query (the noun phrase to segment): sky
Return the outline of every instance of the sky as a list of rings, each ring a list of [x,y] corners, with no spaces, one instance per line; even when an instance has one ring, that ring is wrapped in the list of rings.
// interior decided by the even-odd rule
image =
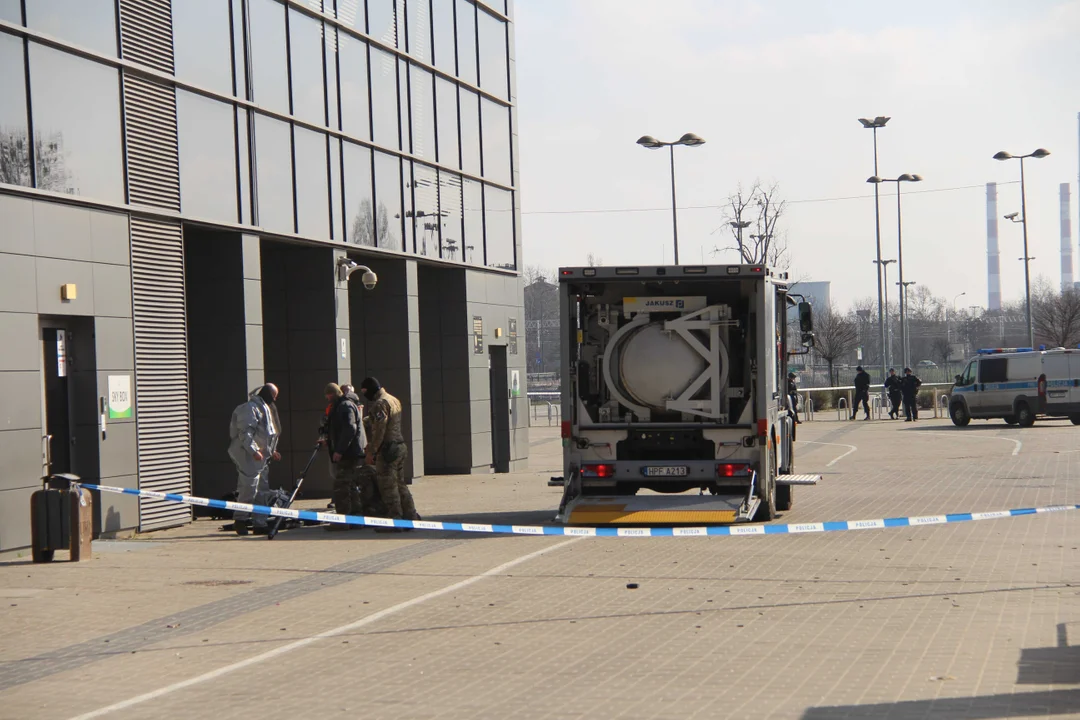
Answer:
[[[876,294],[874,212],[872,135],[856,119],[884,115],[893,118],[878,134],[881,176],[920,173],[924,182],[906,185],[902,194],[905,279],[927,286],[958,306],[986,305],[986,182],[998,182],[998,215],[1020,209],[1019,163],[992,160],[999,149],[1021,154],[1043,147],[1051,151],[1049,158],[1025,161],[1031,275],[1060,279],[1059,184],[1070,183],[1074,265],[1080,264],[1077,179],[1080,93],[1080,0],[916,0],[889,4],[834,0],[515,0],[515,27],[523,250],[522,267],[584,265],[590,252],[608,265],[673,262],[669,154],[634,144],[644,134],[671,141],[690,131],[707,140],[700,148],[675,148],[681,262],[735,262],[721,206],[740,184],[777,183],[789,205],[782,226],[788,236],[792,274],[799,279],[832,281],[832,302],[841,306]],[[999,222],[1003,297],[1006,302],[1023,297],[1022,226]],[[897,212],[892,186],[882,186],[881,207],[883,258],[897,257]],[[890,267],[890,290],[895,298],[895,265]]]

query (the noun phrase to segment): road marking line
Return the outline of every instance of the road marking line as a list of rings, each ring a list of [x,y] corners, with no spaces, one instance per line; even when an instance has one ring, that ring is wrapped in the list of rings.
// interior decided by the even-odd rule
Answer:
[[[90,712],[75,716],[70,720],[91,720],[141,704],[198,684],[221,677],[233,672],[274,658],[322,640],[349,632],[373,623],[422,603],[459,590],[541,556],[579,541],[583,538],[577,537],[522,556],[467,579],[411,599],[374,613],[351,623],[288,644],[266,652],[220,668]]]
[[[1013,438],[1002,437],[998,436],[990,436],[964,433],[963,431],[957,430],[953,431],[921,431],[927,434],[947,435],[964,437],[968,439],[974,439],[995,440],[1008,441],[1014,443],[1015,447],[1011,455],[1016,457],[1020,453],[1022,446],[1022,442]]]
[[[845,457],[857,451],[857,447],[852,445],[811,441],[807,441],[797,441],[802,443],[823,445],[828,446],[843,447],[850,448],[848,451],[833,459],[833,460],[826,464],[826,467],[830,467]]]

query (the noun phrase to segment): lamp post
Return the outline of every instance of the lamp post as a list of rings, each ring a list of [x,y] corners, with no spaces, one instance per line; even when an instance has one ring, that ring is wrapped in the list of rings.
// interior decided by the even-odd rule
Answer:
[[[902,349],[903,363],[904,367],[911,367],[910,361],[909,332],[907,326],[907,316],[906,312],[907,304],[907,288],[912,285],[916,285],[915,281],[900,281],[896,283],[900,287],[901,317]]]
[[[742,261],[746,262],[745,254],[743,248],[743,240],[742,238],[743,230],[747,228],[751,225],[751,221],[732,221],[728,224],[736,231],[738,247]],[[751,235],[752,240],[755,236]]]
[[[1034,348],[1034,334],[1033,330],[1030,285],[1029,259],[1028,242],[1028,236],[1026,220],[1026,199],[1024,169],[1024,158],[1044,158],[1050,154],[1048,150],[1040,148],[1025,155],[1017,156],[1005,151],[1001,151],[995,154],[993,158],[1001,161],[1016,159],[1020,159],[1021,199],[1021,221],[1023,228],[1023,234],[1025,273],[1026,317],[1029,341],[1029,346]]]
[[[705,143],[704,139],[692,133],[686,133],[679,140],[672,142],[660,141],[650,135],[643,136],[637,140],[637,144],[650,149],[657,149],[667,146],[670,150],[673,228],[674,254],[674,264],[679,265],[679,253],[677,231],[677,214],[674,157],[674,145],[684,145],[690,147],[696,147]]]
[[[867,183],[873,183],[877,189],[881,183],[888,182],[895,183],[897,188],[897,215],[899,284],[905,287],[904,282],[904,271],[902,243],[901,182],[919,182],[923,180],[920,175],[905,173],[894,179],[873,176],[867,179]],[[910,366],[910,345],[908,335],[906,314],[907,310],[906,291],[901,294],[900,301],[901,333],[901,349],[904,366]]]
[[[888,265],[898,262],[894,259],[889,259],[885,260],[874,260],[873,263],[880,265],[880,270],[884,275],[884,280],[885,288],[883,305],[885,322],[889,324],[888,301],[887,292],[888,282],[887,273]],[[886,345],[883,350],[883,358],[885,365],[891,364],[891,334],[887,325],[884,335]]]
[[[883,349],[887,342],[885,326],[883,282],[882,278],[884,266],[880,264],[882,259],[880,218],[879,187],[875,184],[875,222],[876,244],[876,262],[879,263],[877,275],[878,297],[878,311],[882,345]],[[874,176],[878,176],[877,129],[885,127],[890,118],[885,116],[878,116],[872,119],[866,118],[858,118],[864,129],[871,129],[873,136]],[[887,365],[883,352],[882,365],[882,376],[887,378]]]

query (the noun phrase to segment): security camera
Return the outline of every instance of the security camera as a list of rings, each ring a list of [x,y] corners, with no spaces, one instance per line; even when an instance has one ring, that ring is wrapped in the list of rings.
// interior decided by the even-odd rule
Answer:
[[[1015,212],[1004,215],[1004,218],[1008,220],[1012,220],[1016,219],[1019,215],[1019,212]]]
[[[378,281],[377,275],[367,266],[361,265],[346,257],[340,257],[337,262],[337,277],[340,282],[347,282],[352,273],[359,271],[363,271],[362,282],[365,288],[369,290],[374,289]]]

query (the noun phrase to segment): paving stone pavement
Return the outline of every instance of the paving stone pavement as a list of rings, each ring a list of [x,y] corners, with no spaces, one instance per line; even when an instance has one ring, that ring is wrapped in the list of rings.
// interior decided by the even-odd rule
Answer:
[[[97,543],[90,563],[34,565],[16,557],[0,563],[0,718],[128,718],[371,717],[446,718],[963,718],[1080,717],[1080,511],[968,523],[839,533],[760,537],[577,539],[433,534],[326,533],[318,527],[288,531],[272,543],[220,533],[212,521],[110,544]],[[1028,430],[978,422],[962,430],[932,419],[914,424],[857,421],[804,423],[799,430],[798,471],[824,473],[819,488],[797,488],[795,506],[779,522],[850,520],[1076,503],[1080,497],[1080,427],[1045,421]],[[531,473],[421,479],[413,489],[425,518],[541,523],[550,521],[560,494],[545,481],[561,470],[555,430],[534,429]]]

